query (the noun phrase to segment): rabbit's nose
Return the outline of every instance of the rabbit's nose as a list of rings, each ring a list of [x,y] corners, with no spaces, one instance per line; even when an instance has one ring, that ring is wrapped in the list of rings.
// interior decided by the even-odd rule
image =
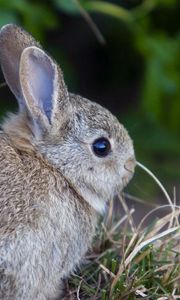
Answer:
[[[131,157],[125,162],[124,167],[125,169],[130,172],[133,173],[135,168],[136,162],[135,158],[133,157]]]

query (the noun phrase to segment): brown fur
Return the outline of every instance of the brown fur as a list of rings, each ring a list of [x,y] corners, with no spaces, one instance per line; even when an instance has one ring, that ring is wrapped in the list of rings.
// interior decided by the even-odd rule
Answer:
[[[91,244],[97,223],[98,212],[103,213],[106,207],[106,203],[129,181],[133,174],[135,163],[133,144],[126,130],[110,112],[99,105],[79,96],[69,93],[63,79],[62,71],[52,59],[44,52],[39,44],[27,33],[15,25],[8,25],[0,30],[0,60],[6,81],[17,98],[20,109],[17,114],[11,114],[4,120],[0,134],[0,300],[52,300],[61,295],[63,278],[67,277],[78,264]],[[98,157],[93,150],[92,146],[95,140],[102,137],[108,139],[111,145],[111,150],[106,157]]]

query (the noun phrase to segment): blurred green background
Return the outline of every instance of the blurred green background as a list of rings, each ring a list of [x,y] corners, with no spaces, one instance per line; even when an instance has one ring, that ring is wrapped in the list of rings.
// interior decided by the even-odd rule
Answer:
[[[121,0],[117,1],[59,0],[0,0],[0,26],[9,23],[15,23],[21,25],[35,36],[58,62],[61,66],[64,72],[65,79],[70,91],[74,92],[98,102],[111,110],[128,129],[134,141],[137,159],[152,170],[171,192],[174,185],[178,187],[180,176],[180,67],[180,0]],[[155,185],[142,172],[138,171],[131,187],[131,192],[146,198],[150,191],[155,191]],[[8,110],[12,110],[16,107],[16,103],[7,86],[1,86],[0,91],[0,118]],[[0,73],[0,83],[4,81],[2,73]]]

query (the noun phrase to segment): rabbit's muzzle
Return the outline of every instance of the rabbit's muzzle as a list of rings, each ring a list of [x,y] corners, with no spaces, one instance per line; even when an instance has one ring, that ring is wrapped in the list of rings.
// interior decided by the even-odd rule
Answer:
[[[122,176],[122,181],[124,186],[127,185],[127,184],[133,176],[136,164],[136,161],[134,157],[129,157],[131,158],[127,159],[124,165],[124,170],[125,170],[123,178]]]
[[[128,158],[124,165],[125,170],[126,170],[131,173],[134,173],[134,170],[136,165],[136,161],[134,157],[130,157],[129,160]]]

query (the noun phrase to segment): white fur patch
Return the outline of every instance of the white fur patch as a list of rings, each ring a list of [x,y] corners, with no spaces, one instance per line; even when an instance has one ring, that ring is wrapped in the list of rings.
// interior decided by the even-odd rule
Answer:
[[[88,191],[85,191],[84,189],[83,193],[83,197],[97,212],[103,215],[105,213],[106,207],[106,202],[108,202],[103,199],[98,199],[100,198],[95,195],[96,194],[92,194]]]

